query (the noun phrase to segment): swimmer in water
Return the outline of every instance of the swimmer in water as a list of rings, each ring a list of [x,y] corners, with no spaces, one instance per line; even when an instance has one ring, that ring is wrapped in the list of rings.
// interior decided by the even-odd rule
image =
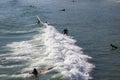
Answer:
[[[33,74],[36,78],[38,76],[38,72],[36,68],[34,68],[32,72],[29,72],[29,74]],[[39,72],[40,73],[41,73],[45,72],[54,68],[56,66],[53,66],[53,67],[41,69]]]
[[[112,44],[109,45],[113,48],[111,49],[114,50],[118,48],[118,47]]]
[[[65,11],[65,9],[61,9],[60,11]]]
[[[28,73],[31,74],[33,74],[36,78],[38,76],[38,72],[36,68],[34,68],[32,72]]]

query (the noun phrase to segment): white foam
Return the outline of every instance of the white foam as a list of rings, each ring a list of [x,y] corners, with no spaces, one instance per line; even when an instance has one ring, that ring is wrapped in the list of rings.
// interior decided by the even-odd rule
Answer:
[[[72,39],[68,36],[66,36],[58,32],[53,26],[47,25],[45,29],[44,28],[45,33],[43,35],[44,42],[46,47],[46,52],[48,56],[48,57],[43,58],[45,59],[43,60],[50,65],[56,65],[60,67],[62,68],[59,68],[61,73],[62,74],[68,78],[70,80],[88,80],[90,77],[89,73],[94,66],[91,64],[87,62],[87,59],[92,57],[90,57],[88,56],[83,54],[82,48],[79,47],[75,45],[76,40]],[[63,64],[63,66],[60,66],[59,63],[59,62]],[[64,67],[65,65],[65,70],[60,70]],[[62,62],[61,60],[62,58]],[[57,59],[57,63],[56,61]],[[68,75],[69,74],[71,75]]]
[[[16,65],[4,66],[0,65],[1,70],[2,69],[9,68],[13,68],[22,67],[24,65]]]
[[[88,63],[88,59],[91,59],[91,57],[83,54],[82,48],[81,48],[75,44],[76,42],[76,40],[70,38],[70,36],[67,36],[60,33],[52,26],[45,23],[44,26],[44,28],[40,29],[39,34],[36,34],[33,38],[33,39],[25,41],[18,42],[14,42],[10,44],[7,45],[11,50],[12,51],[11,56],[10,56],[5,59],[19,61],[23,61],[23,62],[27,61],[24,65],[26,66],[19,72],[21,72],[17,77],[23,77],[21,73],[29,71],[30,71],[34,68],[40,69],[42,66],[50,67],[51,66],[56,66],[55,69],[55,70],[59,71],[64,78],[70,80],[87,80],[91,78],[89,74],[89,73],[92,69],[94,67],[92,64]],[[17,66],[14,65],[12,66],[7,66],[5,67],[9,67],[13,68]],[[47,74],[46,72],[46,76],[43,76],[45,80],[46,79],[49,77],[46,78]],[[12,77],[16,77],[14,74],[10,76]],[[28,74],[27,73],[25,77],[27,77]],[[55,75],[54,73],[53,76]],[[20,64],[22,65],[24,64]],[[1,67],[3,67],[2,65]]]
[[[26,78],[32,76],[30,74],[24,73],[26,74],[21,74],[15,75],[17,74],[10,75],[4,74],[0,74],[0,79],[1,77],[12,78]]]

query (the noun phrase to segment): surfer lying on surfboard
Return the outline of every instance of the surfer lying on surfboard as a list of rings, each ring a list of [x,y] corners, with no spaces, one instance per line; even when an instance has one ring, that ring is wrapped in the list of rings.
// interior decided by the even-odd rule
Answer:
[[[114,50],[118,48],[118,47],[112,44],[109,45],[113,48],[111,49]]]
[[[32,72],[29,72],[29,74],[33,74],[36,78],[37,77],[39,72],[40,74],[49,70],[53,69],[55,66],[52,66],[54,67],[46,68],[42,69],[38,71],[37,70],[35,67]]]

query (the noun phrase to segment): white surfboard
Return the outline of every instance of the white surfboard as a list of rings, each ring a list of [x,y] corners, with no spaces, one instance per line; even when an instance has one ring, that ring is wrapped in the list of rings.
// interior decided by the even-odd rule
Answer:
[[[38,21],[39,22],[41,23],[39,24],[45,24],[40,20],[39,16],[36,16],[36,17]]]

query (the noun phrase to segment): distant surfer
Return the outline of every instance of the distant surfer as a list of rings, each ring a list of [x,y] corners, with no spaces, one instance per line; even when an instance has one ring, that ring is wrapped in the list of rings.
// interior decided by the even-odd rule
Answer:
[[[72,0],[72,2],[75,2],[75,0]]]
[[[40,24],[40,20],[37,16],[37,24]]]
[[[40,20],[39,16],[36,16],[37,20],[37,24],[45,24]]]
[[[41,24],[45,26],[46,26],[46,23],[42,22],[39,17],[40,16],[36,16],[37,20],[36,24],[37,22],[37,24]]]
[[[68,35],[68,30],[69,29],[65,28],[62,33],[65,35]]]
[[[65,9],[61,9],[60,11],[65,11]]]
[[[28,7],[34,8],[36,6],[31,5]]]
[[[111,49],[114,50],[118,48],[118,47],[112,44],[109,45],[113,48]]]
[[[46,68],[42,69],[38,71],[37,70],[35,67],[32,72],[29,72],[29,74],[33,74],[36,78],[38,75],[38,73],[42,73],[52,69],[56,66],[52,66],[54,67]]]

